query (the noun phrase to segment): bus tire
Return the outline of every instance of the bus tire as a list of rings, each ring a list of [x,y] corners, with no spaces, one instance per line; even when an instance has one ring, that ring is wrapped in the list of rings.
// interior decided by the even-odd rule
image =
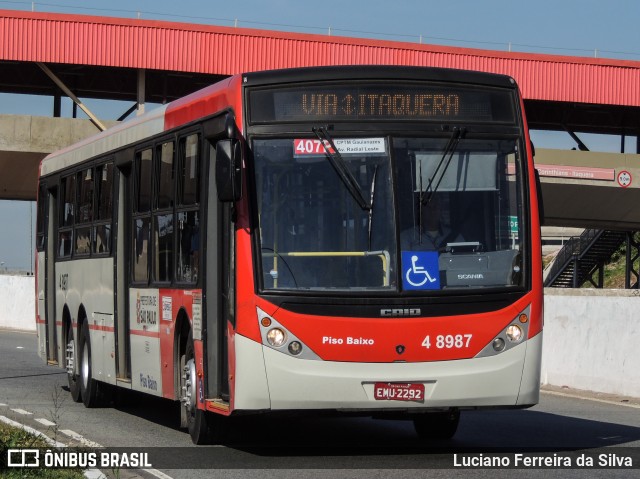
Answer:
[[[65,354],[65,368],[67,371],[68,385],[71,396],[74,402],[81,402],[82,398],[81,396],[80,383],[79,379],[76,373],[77,367],[78,354],[77,353],[78,343],[75,339],[75,335],[71,324],[67,330],[66,341],[67,339]]]
[[[197,402],[198,388],[196,371],[193,336],[190,331],[184,353],[180,359],[180,364],[182,368],[180,377],[181,393],[181,423],[183,423],[186,415],[186,426],[191,437],[193,443],[199,445],[205,444],[218,443],[222,440],[224,429],[223,418],[205,411],[197,408]]]
[[[413,421],[416,432],[421,440],[447,440],[452,438],[455,434],[459,425],[460,413],[459,409],[452,409],[446,412],[428,413],[414,416]]]
[[[83,403],[87,409],[104,405],[107,401],[106,394],[108,386],[98,382],[93,377],[92,359],[89,328],[87,321],[83,321],[81,328],[80,339],[79,357],[80,363],[78,382],[80,383],[80,389]]]

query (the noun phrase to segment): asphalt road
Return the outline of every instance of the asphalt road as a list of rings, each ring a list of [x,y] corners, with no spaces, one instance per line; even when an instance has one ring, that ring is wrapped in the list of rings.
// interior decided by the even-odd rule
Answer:
[[[216,447],[193,446],[187,433],[178,427],[178,404],[146,396],[128,395],[123,403],[115,407],[89,409],[72,401],[66,387],[66,375],[62,370],[44,365],[37,356],[35,334],[0,331],[0,414],[45,432],[62,442],[90,441],[107,447],[153,448],[154,468],[174,478],[201,477],[353,478],[478,477],[587,477],[640,478],[640,408],[638,404],[607,402],[543,393],[540,404],[528,410],[463,412],[458,433],[450,443],[425,443],[418,440],[410,422],[377,420],[366,418],[298,417],[266,417],[236,423],[224,445]],[[518,453],[531,457],[545,456],[561,461],[568,457],[574,466],[579,456],[593,457],[597,466],[602,453],[605,461],[631,457],[635,468],[542,468],[531,465],[518,470],[502,468],[461,469],[454,464],[464,464],[465,458],[485,458],[496,455],[514,464]],[[47,426],[35,419],[46,419],[57,426]],[[189,469],[194,463],[207,470]],[[85,439],[71,439],[73,432]],[[136,471],[149,478],[149,472]]]

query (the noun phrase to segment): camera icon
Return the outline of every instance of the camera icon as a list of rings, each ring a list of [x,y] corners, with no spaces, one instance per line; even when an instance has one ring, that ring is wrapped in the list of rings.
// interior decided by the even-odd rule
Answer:
[[[7,467],[39,467],[40,460],[39,462],[40,451],[37,449],[7,449]]]

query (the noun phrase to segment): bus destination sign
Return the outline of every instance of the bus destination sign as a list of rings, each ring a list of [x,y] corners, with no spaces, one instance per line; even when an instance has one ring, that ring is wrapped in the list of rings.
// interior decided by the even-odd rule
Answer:
[[[266,90],[255,90],[250,93],[250,114],[252,123],[290,122],[297,121],[412,120],[514,122],[512,95],[509,91],[475,89],[460,87],[424,86],[414,85],[400,86],[396,85],[324,86],[300,87]]]

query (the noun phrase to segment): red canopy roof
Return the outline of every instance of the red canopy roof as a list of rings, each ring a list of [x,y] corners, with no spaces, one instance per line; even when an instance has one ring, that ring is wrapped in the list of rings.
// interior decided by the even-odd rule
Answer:
[[[348,64],[388,64],[433,66],[496,72],[513,76],[519,84],[525,99],[631,106],[640,106],[640,62],[538,54],[530,54],[374,40],[158,21],[0,10],[0,61],[39,62],[137,68],[230,75],[247,71],[304,66]]]

